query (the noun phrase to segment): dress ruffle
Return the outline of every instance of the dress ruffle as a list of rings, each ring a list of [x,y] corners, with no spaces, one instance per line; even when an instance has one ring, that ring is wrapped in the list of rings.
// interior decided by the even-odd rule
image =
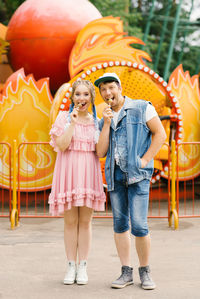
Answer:
[[[71,209],[72,206],[85,206],[89,208],[91,208],[97,211],[104,211],[105,209],[105,202],[106,198],[104,192],[94,192],[93,190],[89,189],[83,189],[75,190],[75,189],[70,192],[62,193],[58,193],[57,198],[54,198],[50,193],[48,204],[49,202],[50,208],[50,213],[55,216],[61,214],[63,214],[65,210]]]

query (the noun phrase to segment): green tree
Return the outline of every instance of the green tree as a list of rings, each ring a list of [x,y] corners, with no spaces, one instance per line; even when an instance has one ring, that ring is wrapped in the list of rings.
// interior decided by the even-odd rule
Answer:
[[[14,13],[15,11],[25,0],[0,0],[0,22],[6,25],[8,24],[10,19]]]
[[[133,14],[133,6],[131,1],[129,0],[103,0],[105,1],[99,0],[90,0],[91,3],[99,10],[103,17],[107,16],[120,17],[120,18],[123,22],[124,26],[124,30],[129,36],[133,35],[138,37],[142,37],[142,33],[141,29],[137,26],[139,22],[141,19],[141,14],[136,11],[135,10]]]
[[[171,37],[176,15],[176,13],[179,1],[174,0],[137,0],[132,1],[114,0],[111,1],[107,0],[102,1],[100,0],[90,0],[97,8],[103,16],[113,15],[112,16],[118,16],[124,21],[124,28],[128,33],[128,35],[135,36],[143,40],[152,5],[154,3],[153,13],[149,25],[149,32],[146,41],[146,45],[143,49],[152,57],[152,63],[147,62],[148,66],[154,69],[154,63],[158,54],[158,48],[165,18],[166,11],[169,6],[171,1],[171,9],[169,9],[169,14],[167,18],[167,23],[166,30],[160,50],[159,62],[155,70],[162,76],[163,76],[168,54]],[[175,45],[173,51],[173,55],[170,62],[170,73],[176,68],[178,64],[182,63],[184,70],[189,70],[192,76],[200,70],[196,62],[200,60],[200,47],[196,45],[199,37],[196,34],[192,42],[191,34],[200,31],[200,20],[196,20],[195,22],[190,22],[190,14],[192,6],[192,0],[191,0],[189,4],[187,0],[183,0],[180,13],[180,19],[177,30]],[[141,45],[132,45],[136,48],[141,48]]]
[[[0,21],[1,23],[5,23],[7,19],[7,11],[5,3],[2,2],[2,0],[0,0]]]

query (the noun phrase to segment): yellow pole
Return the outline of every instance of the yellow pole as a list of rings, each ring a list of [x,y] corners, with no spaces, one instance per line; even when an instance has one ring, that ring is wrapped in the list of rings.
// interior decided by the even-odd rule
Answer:
[[[174,217],[174,223],[175,229],[177,229],[179,225],[178,214],[176,208],[176,151],[175,153],[176,149],[175,140],[172,140],[171,151],[172,172],[171,175],[171,207],[169,221],[169,225],[171,228],[172,224],[172,214]]]
[[[16,225],[17,227],[18,225],[18,218],[17,201],[17,190],[16,186],[17,180],[17,156],[16,158],[17,150],[17,144],[15,139],[13,142],[13,192],[12,203],[11,220],[11,229],[14,229]]]

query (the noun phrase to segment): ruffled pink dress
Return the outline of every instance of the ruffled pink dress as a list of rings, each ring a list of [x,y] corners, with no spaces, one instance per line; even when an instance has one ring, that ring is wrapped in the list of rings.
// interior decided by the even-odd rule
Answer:
[[[65,210],[69,210],[73,206],[85,206],[93,209],[97,211],[104,211],[106,197],[103,189],[102,174],[99,159],[95,152],[95,128],[94,123],[88,124],[76,123],[74,133],[71,142],[67,150],[63,152],[58,149],[55,142],[55,136],[59,136],[63,134],[67,121],[68,112],[63,111],[58,114],[57,118],[50,131],[51,140],[50,142],[57,154],[54,171],[51,192],[49,198],[49,213],[55,216],[62,214]]]

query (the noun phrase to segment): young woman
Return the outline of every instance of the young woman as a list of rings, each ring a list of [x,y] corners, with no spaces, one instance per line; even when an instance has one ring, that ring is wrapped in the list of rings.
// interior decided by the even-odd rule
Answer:
[[[91,239],[91,222],[93,210],[100,211],[104,211],[105,201],[105,194],[103,188],[102,177],[99,159],[96,154],[96,144],[98,140],[98,123],[96,115],[96,110],[94,105],[95,93],[94,87],[90,81],[79,79],[72,84],[71,103],[69,112],[63,111],[59,112],[55,122],[50,130],[51,144],[57,152],[57,157],[54,172],[51,193],[49,197],[50,213],[54,215],[59,215],[64,213],[64,238],[68,267],[64,280],[64,284],[72,284],[76,281],[79,284],[87,284],[88,278],[86,268]],[[92,104],[93,115],[87,111]],[[76,266],[77,256],[78,258],[78,263]]]

